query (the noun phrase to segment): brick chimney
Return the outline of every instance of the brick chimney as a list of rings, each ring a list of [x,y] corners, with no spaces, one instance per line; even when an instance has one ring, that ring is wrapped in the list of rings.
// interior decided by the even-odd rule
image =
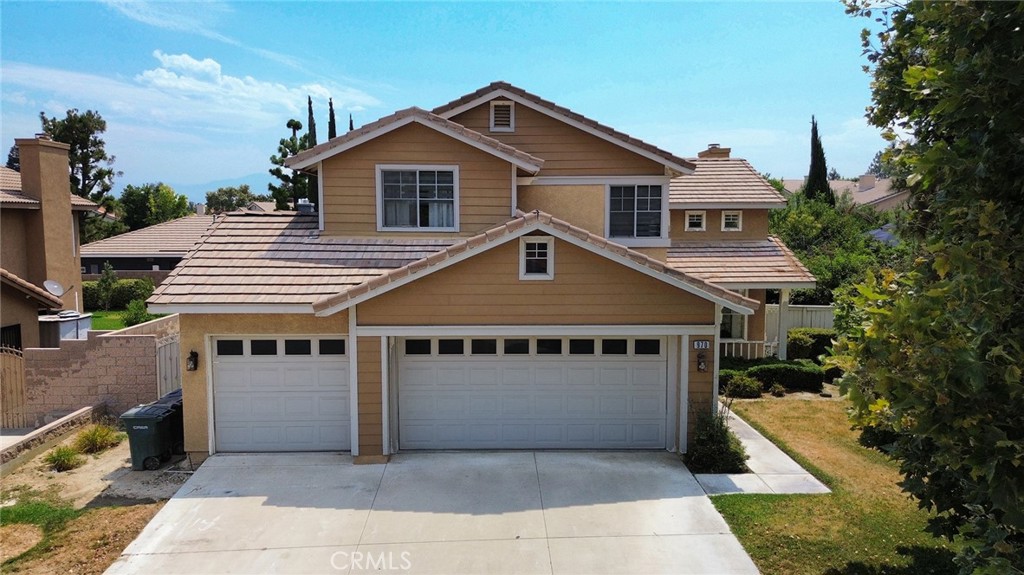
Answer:
[[[729,158],[731,150],[730,148],[723,148],[717,143],[710,143],[707,149],[698,153],[698,158]]]
[[[77,226],[72,210],[70,195],[68,155],[69,145],[55,142],[42,134],[35,137],[14,140],[19,149],[22,192],[25,196],[40,200],[40,210],[33,210],[25,225],[25,237],[28,254],[27,280],[41,288],[46,280],[54,280],[60,283],[67,292],[61,297],[65,308],[82,312],[81,279],[78,246]]]
[[[859,177],[858,186],[858,191],[862,192],[866,191],[875,187],[876,183],[876,176],[872,174],[864,174]]]

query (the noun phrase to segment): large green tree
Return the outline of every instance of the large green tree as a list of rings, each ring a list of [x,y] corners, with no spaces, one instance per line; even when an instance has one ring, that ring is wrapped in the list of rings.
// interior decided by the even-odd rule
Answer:
[[[6,163],[6,167],[13,170],[20,172],[20,153],[17,145],[15,144],[10,148],[7,159]]]
[[[135,230],[174,219],[186,216],[191,213],[186,196],[177,193],[168,185],[161,183],[150,183],[139,186],[127,185],[121,194],[120,199],[121,210],[119,214],[121,219],[131,230]]]
[[[279,143],[277,154],[270,157],[270,161],[275,167],[270,169],[269,173],[278,179],[278,183],[269,183],[268,188],[276,202],[278,209],[285,210],[295,207],[300,199],[309,199],[315,202],[316,196],[315,189],[310,186],[309,177],[284,166],[285,160],[310,147],[308,134],[298,136],[298,131],[302,129],[302,122],[292,119],[287,122],[286,127],[292,131],[292,136],[288,138],[282,138]]]
[[[55,141],[69,144],[70,187],[71,192],[82,197],[98,201],[112,189],[114,176],[121,176],[111,168],[116,158],[107,154],[102,136],[107,127],[106,122],[98,112],[90,110],[80,114],[77,109],[68,109],[64,118],[48,118],[44,112],[40,112],[42,131]]]
[[[260,201],[269,196],[256,196],[251,193],[250,188],[246,183],[239,186],[223,187],[206,194],[206,206],[208,211],[213,214],[234,211],[243,208],[254,201]]]
[[[819,135],[816,120],[812,115],[811,144],[811,156],[807,181],[804,186],[804,194],[808,199],[825,201],[835,206],[835,196],[832,191],[829,182],[828,170],[824,150]]]
[[[860,0],[847,5],[850,12],[879,21],[875,33],[864,32],[864,44],[873,80],[873,101],[868,116],[900,150],[900,161],[908,170],[914,207],[905,233],[920,237],[922,247],[912,272],[880,274],[858,287],[857,307],[837,348],[837,360],[848,372],[843,381],[855,405],[855,422],[871,432],[862,436],[900,461],[903,488],[934,514],[929,531],[963,541],[957,560],[963,572],[1010,573],[1024,571],[1024,256],[1024,37],[1024,2],[912,2],[883,9]],[[909,146],[899,134],[910,134]]]

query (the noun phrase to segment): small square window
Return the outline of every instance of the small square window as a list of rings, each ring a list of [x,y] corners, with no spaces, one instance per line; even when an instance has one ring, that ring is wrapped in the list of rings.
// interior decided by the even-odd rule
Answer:
[[[217,354],[219,356],[239,356],[243,355],[243,344],[242,340],[219,340],[216,342]]]
[[[562,339],[537,339],[537,355],[560,355],[562,352]]]
[[[497,354],[497,339],[473,339],[471,342],[471,353],[474,355],[493,355]]]
[[[552,280],[554,275],[553,238],[547,237],[528,236],[520,239],[520,280]]]
[[[595,343],[593,339],[569,339],[569,351],[570,355],[594,355],[595,351]]]
[[[706,227],[705,228],[706,212],[704,211],[685,211],[685,231],[705,231]]]
[[[742,231],[742,211],[722,211],[722,231]]]
[[[427,339],[407,339],[405,342],[405,351],[406,355],[430,355],[431,351],[431,340]]]
[[[528,339],[505,339],[503,342],[504,355],[522,355],[529,354],[529,349],[530,347]]]
[[[318,341],[319,347],[319,355],[323,356],[326,355],[345,355],[345,340],[339,339],[323,339]]]
[[[256,356],[272,356],[277,355],[277,340],[252,340],[250,343],[251,355]]]
[[[627,339],[602,339],[602,355],[627,355]]]
[[[660,346],[660,340],[656,339],[636,339],[634,342],[634,351],[635,355],[658,355],[661,353]]]
[[[438,342],[438,353],[441,355],[460,355],[464,354],[464,339],[440,339]]]
[[[304,355],[308,356],[312,353],[310,340],[285,340],[285,355]]]

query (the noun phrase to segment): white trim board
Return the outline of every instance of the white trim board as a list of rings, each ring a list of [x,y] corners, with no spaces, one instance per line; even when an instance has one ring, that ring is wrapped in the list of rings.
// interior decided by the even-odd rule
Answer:
[[[663,185],[667,192],[671,178],[663,175],[653,176],[648,176],[517,176],[518,185],[556,186],[585,185]]]
[[[740,305],[705,291],[686,282],[598,246],[535,220],[511,233],[472,249],[467,249],[432,266],[418,273],[407,275],[345,301],[315,312],[318,317],[326,317],[441,270],[535,231],[543,231],[550,235],[648,276],[720,305],[725,305],[745,315],[754,314],[754,308]]]
[[[519,158],[452,130],[446,130],[443,126],[416,115],[410,115],[366,133],[300,161],[286,166],[294,170],[303,170],[328,158],[412,123],[416,123],[434,130],[475,148],[507,161],[520,168],[531,173],[537,173],[540,168]]]
[[[659,155],[622,140],[548,108],[540,105],[506,90],[499,88],[475,99],[438,115],[443,118],[449,119],[463,112],[495,99],[507,99],[550,117],[563,122],[589,134],[628,150],[682,174],[693,174],[695,169],[671,161]]]

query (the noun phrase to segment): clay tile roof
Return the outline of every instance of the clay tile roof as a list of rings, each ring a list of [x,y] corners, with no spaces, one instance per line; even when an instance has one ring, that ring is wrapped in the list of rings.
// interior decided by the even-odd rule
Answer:
[[[363,238],[319,238],[317,216],[283,212],[235,212],[218,217],[201,240],[157,289],[147,303],[159,305],[220,304],[286,304],[309,305],[324,297],[359,286],[364,290],[367,282],[389,271],[419,260],[452,244],[455,240]]]
[[[429,273],[429,269],[443,263],[456,254],[471,249],[478,249],[480,245],[500,240],[513,233],[513,229],[520,229],[531,223],[536,222],[561,230],[595,246],[626,257],[653,270],[664,274],[704,292],[746,307],[757,308],[758,302],[671,267],[646,255],[612,243],[606,239],[537,210],[527,213],[519,212],[518,216],[510,221],[485,232],[486,242],[480,243],[474,238],[469,238],[403,267],[400,273],[396,270],[384,272],[381,277],[374,278],[370,290],[384,286],[396,279],[419,274]],[[369,291],[349,288],[336,294],[323,298],[314,304],[314,310],[319,312],[344,303]],[[514,228],[511,224],[521,219],[523,225]]]
[[[37,199],[24,195],[22,190],[21,173],[4,166],[0,168],[0,204],[27,207],[41,205]],[[97,204],[88,199],[69,193],[73,210],[87,210],[92,211],[98,208]]]
[[[5,191],[21,191],[21,177],[19,172],[4,166],[5,167],[0,167],[0,190]]]
[[[441,115],[499,90],[503,90],[518,97],[596,130],[632,146],[639,148],[677,165],[692,169],[692,162],[636,138],[595,121],[569,109],[542,98],[523,89],[503,81],[496,81],[486,86],[432,110],[433,114]]]
[[[17,289],[38,302],[43,306],[53,309],[60,309],[63,305],[62,300],[58,297],[37,286],[0,267],[0,282],[1,282]]]
[[[513,157],[523,164],[539,171],[543,164],[543,159],[534,156],[454,122],[417,107],[411,107],[397,112],[304,151],[286,160],[286,165],[290,167],[345,145],[355,140],[372,134],[390,125],[411,117],[426,121],[441,130],[467,138],[504,155]]]
[[[763,287],[813,287],[815,278],[782,241],[774,237],[763,240],[748,240],[705,242],[674,242],[667,252],[667,264],[673,268],[699,278],[721,285],[759,284]]]
[[[670,202],[697,205],[729,205],[768,204],[782,206],[786,203],[785,197],[776,190],[743,158],[696,158],[692,160],[696,167],[693,174],[673,178],[670,183]]]
[[[83,245],[80,252],[83,257],[182,256],[187,254],[203,236],[214,221],[214,217],[210,215],[191,215]]]

